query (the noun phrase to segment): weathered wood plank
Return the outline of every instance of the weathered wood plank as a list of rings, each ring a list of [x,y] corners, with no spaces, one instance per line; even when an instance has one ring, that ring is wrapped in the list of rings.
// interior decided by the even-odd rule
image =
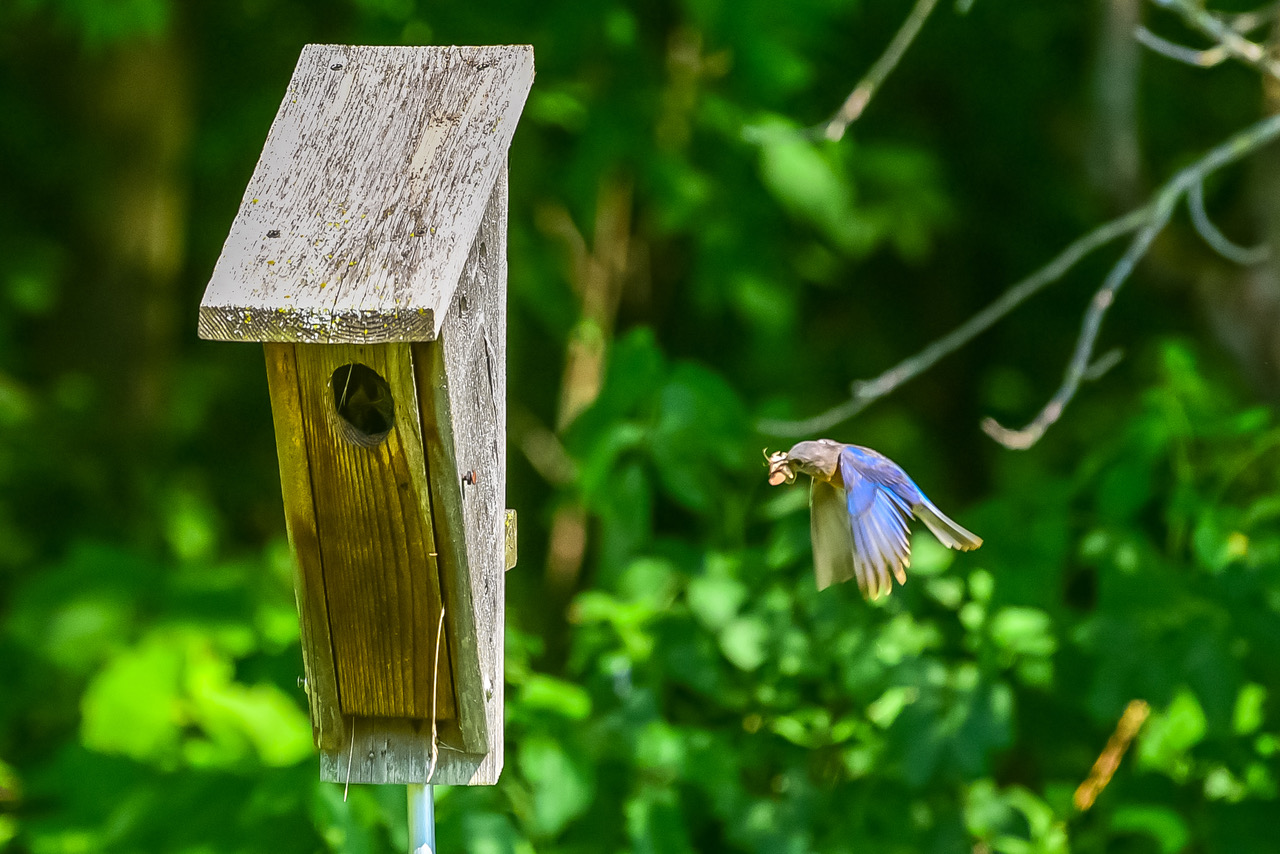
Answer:
[[[475,481],[465,488],[463,505],[470,578],[467,589],[471,592],[487,724],[488,754],[482,772],[492,774],[495,783],[503,765],[504,725],[505,554],[506,352],[508,188],[505,156],[501,169],[441,337],[450,392],[458,478],[462,481],[470,471]]]
[[[430,776],[430,722],[401,719],[357,718],[350,722],[355,734],[354,741],[336,750],[321,752],[320,780],[329,782],[361,784],[402,784],[430,782],[443,785],[472,785],[497,783],[497,772],[488,766],[484,755],[461,752],[456,748],[459,738],[456,728],[440,731],[440,745],[434,775]]]
[[[345,722],[339,704],[332,643],[331,639],[305,434],[301,418],[300,394],[294,344],[269,343],[264,345],[288,536],[293,556],[295,598],[299,614],[306,690],[315,743],[322,749],[335,749],[343,743],[346,735]]]
[[[440,551],[466,573],[443,573],[444,595],[451,608],[472,618],[455,626],[462,733],[466,750],[488,754],[476,773],[475,782],[496,782],[503,764],[503,659],[505,598],[505,519],[506,249],[507,183],[504,169],[495,189],[438,342],[414,345],[427,444]],[[474,668],[479,680],[464,678]]]
[[[432,716],[436,633],[442,598],[412,361],[408,344],[342,345],[300,345],[296,346],[302,418],[310,461],[315,513],[341,710],[346,715],[428,718]],[[340,416],[336,405],[354,401],[367,404],[370,395],[357,382],[354,390],[343,367],[354,364],[367,366],[384,379],[394,402],[393,427],[374,448],[352,442],[354,427]],[[447,644],[440,654],[441,673],[435,710],[441,720],[457,716]]]
[[[483,771],[497,777],[503,764],[504,700],[505,538],[506,350],[507,247],[507,182],[505,160],[441,335],[455,455],[454,481],[464,485],[462,505],[469,578],[462,586],[471,596],[484,702],[488,754]]]
[[[363,342],[431,340],[438,334],[489,199],[532,82],[534,57],[530,46],[464,47],[391,47],[308,45],[303,51],[200,307],[199,334],[206,339],[316,342]]]
[[[456,785],[496,784],[503,766],[503,661],[506,534],[505,529],[506,242],[507,186],[503,168],[438,341],[412,345],[428,465],[437,546],[439,550],[449,640],[457,686],[458,720],[442,731],[434,774],[430,779],[430,723],[358,716],[349,724],[355,736],[351,744],[321,751],[320,778],[332,782],[399,784],[428,782]]]

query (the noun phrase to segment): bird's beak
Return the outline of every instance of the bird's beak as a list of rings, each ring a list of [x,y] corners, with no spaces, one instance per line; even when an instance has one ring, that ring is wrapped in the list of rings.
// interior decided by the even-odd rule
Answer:
[[[765,453],[769,468],[768,483],[774,487],[785,482],[789,484],[795,481],[796,476],[790,465],[790,461],[786,452],[779,451],[769,455],[766,448]]]

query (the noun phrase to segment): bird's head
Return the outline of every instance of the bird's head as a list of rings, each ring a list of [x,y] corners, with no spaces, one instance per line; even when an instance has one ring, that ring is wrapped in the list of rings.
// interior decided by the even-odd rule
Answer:
[[[795,471],[822,480],[831,480],[837,470],[839,455],[845,445],[828,439],[811,440],[796,443],[786,454],[787,464]]]

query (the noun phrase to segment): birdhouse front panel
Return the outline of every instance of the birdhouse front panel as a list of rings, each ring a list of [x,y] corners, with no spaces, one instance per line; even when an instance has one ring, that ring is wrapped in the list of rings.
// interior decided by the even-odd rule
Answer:
[[[294,345],[321,557],[341,709],[345,715],[450,719],[457,718],[446,649],[436,653],[437,628],[441,620],[440,574],[412,363],[408,344],[373,345]],[[435,660],[443,663],[446,671],[437,677]]]

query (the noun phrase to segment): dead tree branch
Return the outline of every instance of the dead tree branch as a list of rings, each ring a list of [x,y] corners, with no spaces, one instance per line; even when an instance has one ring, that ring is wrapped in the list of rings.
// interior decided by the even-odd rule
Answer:
[[[1137,41],[1158,54],[1183,63],[1202,68],[1214,67],[1227,59],[1230,54],[1220,45],[1207,49],[1199,50],[1175,43],[1155,34],[1144,26],[1139,26],[1133,34]]]
[[[1083,322],[1076,346],[1058,391],[1026,427],[1016,430],[1006,428],[991,418],[984,419],[982,427],[992,438],[1011,449],[1026,449],[1035,444],[1058,419],[1092,368],[1092,355],[1105,313],[1114,302],[1115,295],[1166,225],[1180,201],[1210,174],[1260,148],[1280,135],[1280,115],[1265,118],[1231,137],[1190,166],[1183,169],[1165,184],[1145,208],[1146,221],[1134,237],[1126,251],[1113,267],[1091,301]]]
[[[1270,257],[1270,248],[1266,243],[1251,247],[1243,247],[1228,239],[1214,224],[1210,219],[1205,208],[1203,189],[1203,182],[1197,182],[1188,192],[1188,208],[1194,228],[1204,241],[1215,251],[1223,257],[1242,266],[1252,266],[1262,263]]]
[[[843,138],[849,126],[859,118],[872,98],[903,57],[937,4],[937,0],[917,0],[915,5],[885,50],[854,88],[838,110],[828,121],[812,128],[810,132],[816,137],[837,141]]]
[[[1151,0],[1157,5],[1175,12],[1189,26],[1212,38],[1217,44],[1214,49],[1220,48],[1230,55],[1274,78],[1280,79],[1280,62],[1272,58],[1264,47],[1244,37],[1236,27],[1205,9],[1203,5],[1192,0]]]
[[[1015,285],[956,329],[872,379],[853,383],[850,399],[815,416],[798,420],[763,419],[756,424],[760,433],[789,439],[821,433],[859,414],[871,404],[927,370],[1001,320],[1032,295],[1061,278],[1089,253],[1126,234],[1138,232],[1094,299],[1062,387],[1036,419],[1023,430],[1009,430],[988,419],[984,425],[995,439],[1011,447],[1030,447],[1059,416],[1082,380],[1098,372],[1099,365],[1110,357],[1093,362],[1091,356],[1102,317],[1118,289],[1167,222],[1180,199],[1211,173],[1256,151],[1280,135],[1280,116],[1271,116],[1237,133],[1173,177],[1148,204],[1097,228],[1073,242],[1054,259]]]
[[[876,400],[889,394],[908,381],[925,372],[946,356],[957,350],[1002,319],[1032,295],[1059,279],[1091,252],[1140,227],[1147,220],[1147,209],[1142,208],[1102,225],[1073,242],[1049,263],[1008,289],[1003,294],[956,329],[872,379],[853,382],[851,399],[815,416],[799,420],[764,419],[757,424],[763,434],[788,438],[797,438],[823,432],[855,416]]]

